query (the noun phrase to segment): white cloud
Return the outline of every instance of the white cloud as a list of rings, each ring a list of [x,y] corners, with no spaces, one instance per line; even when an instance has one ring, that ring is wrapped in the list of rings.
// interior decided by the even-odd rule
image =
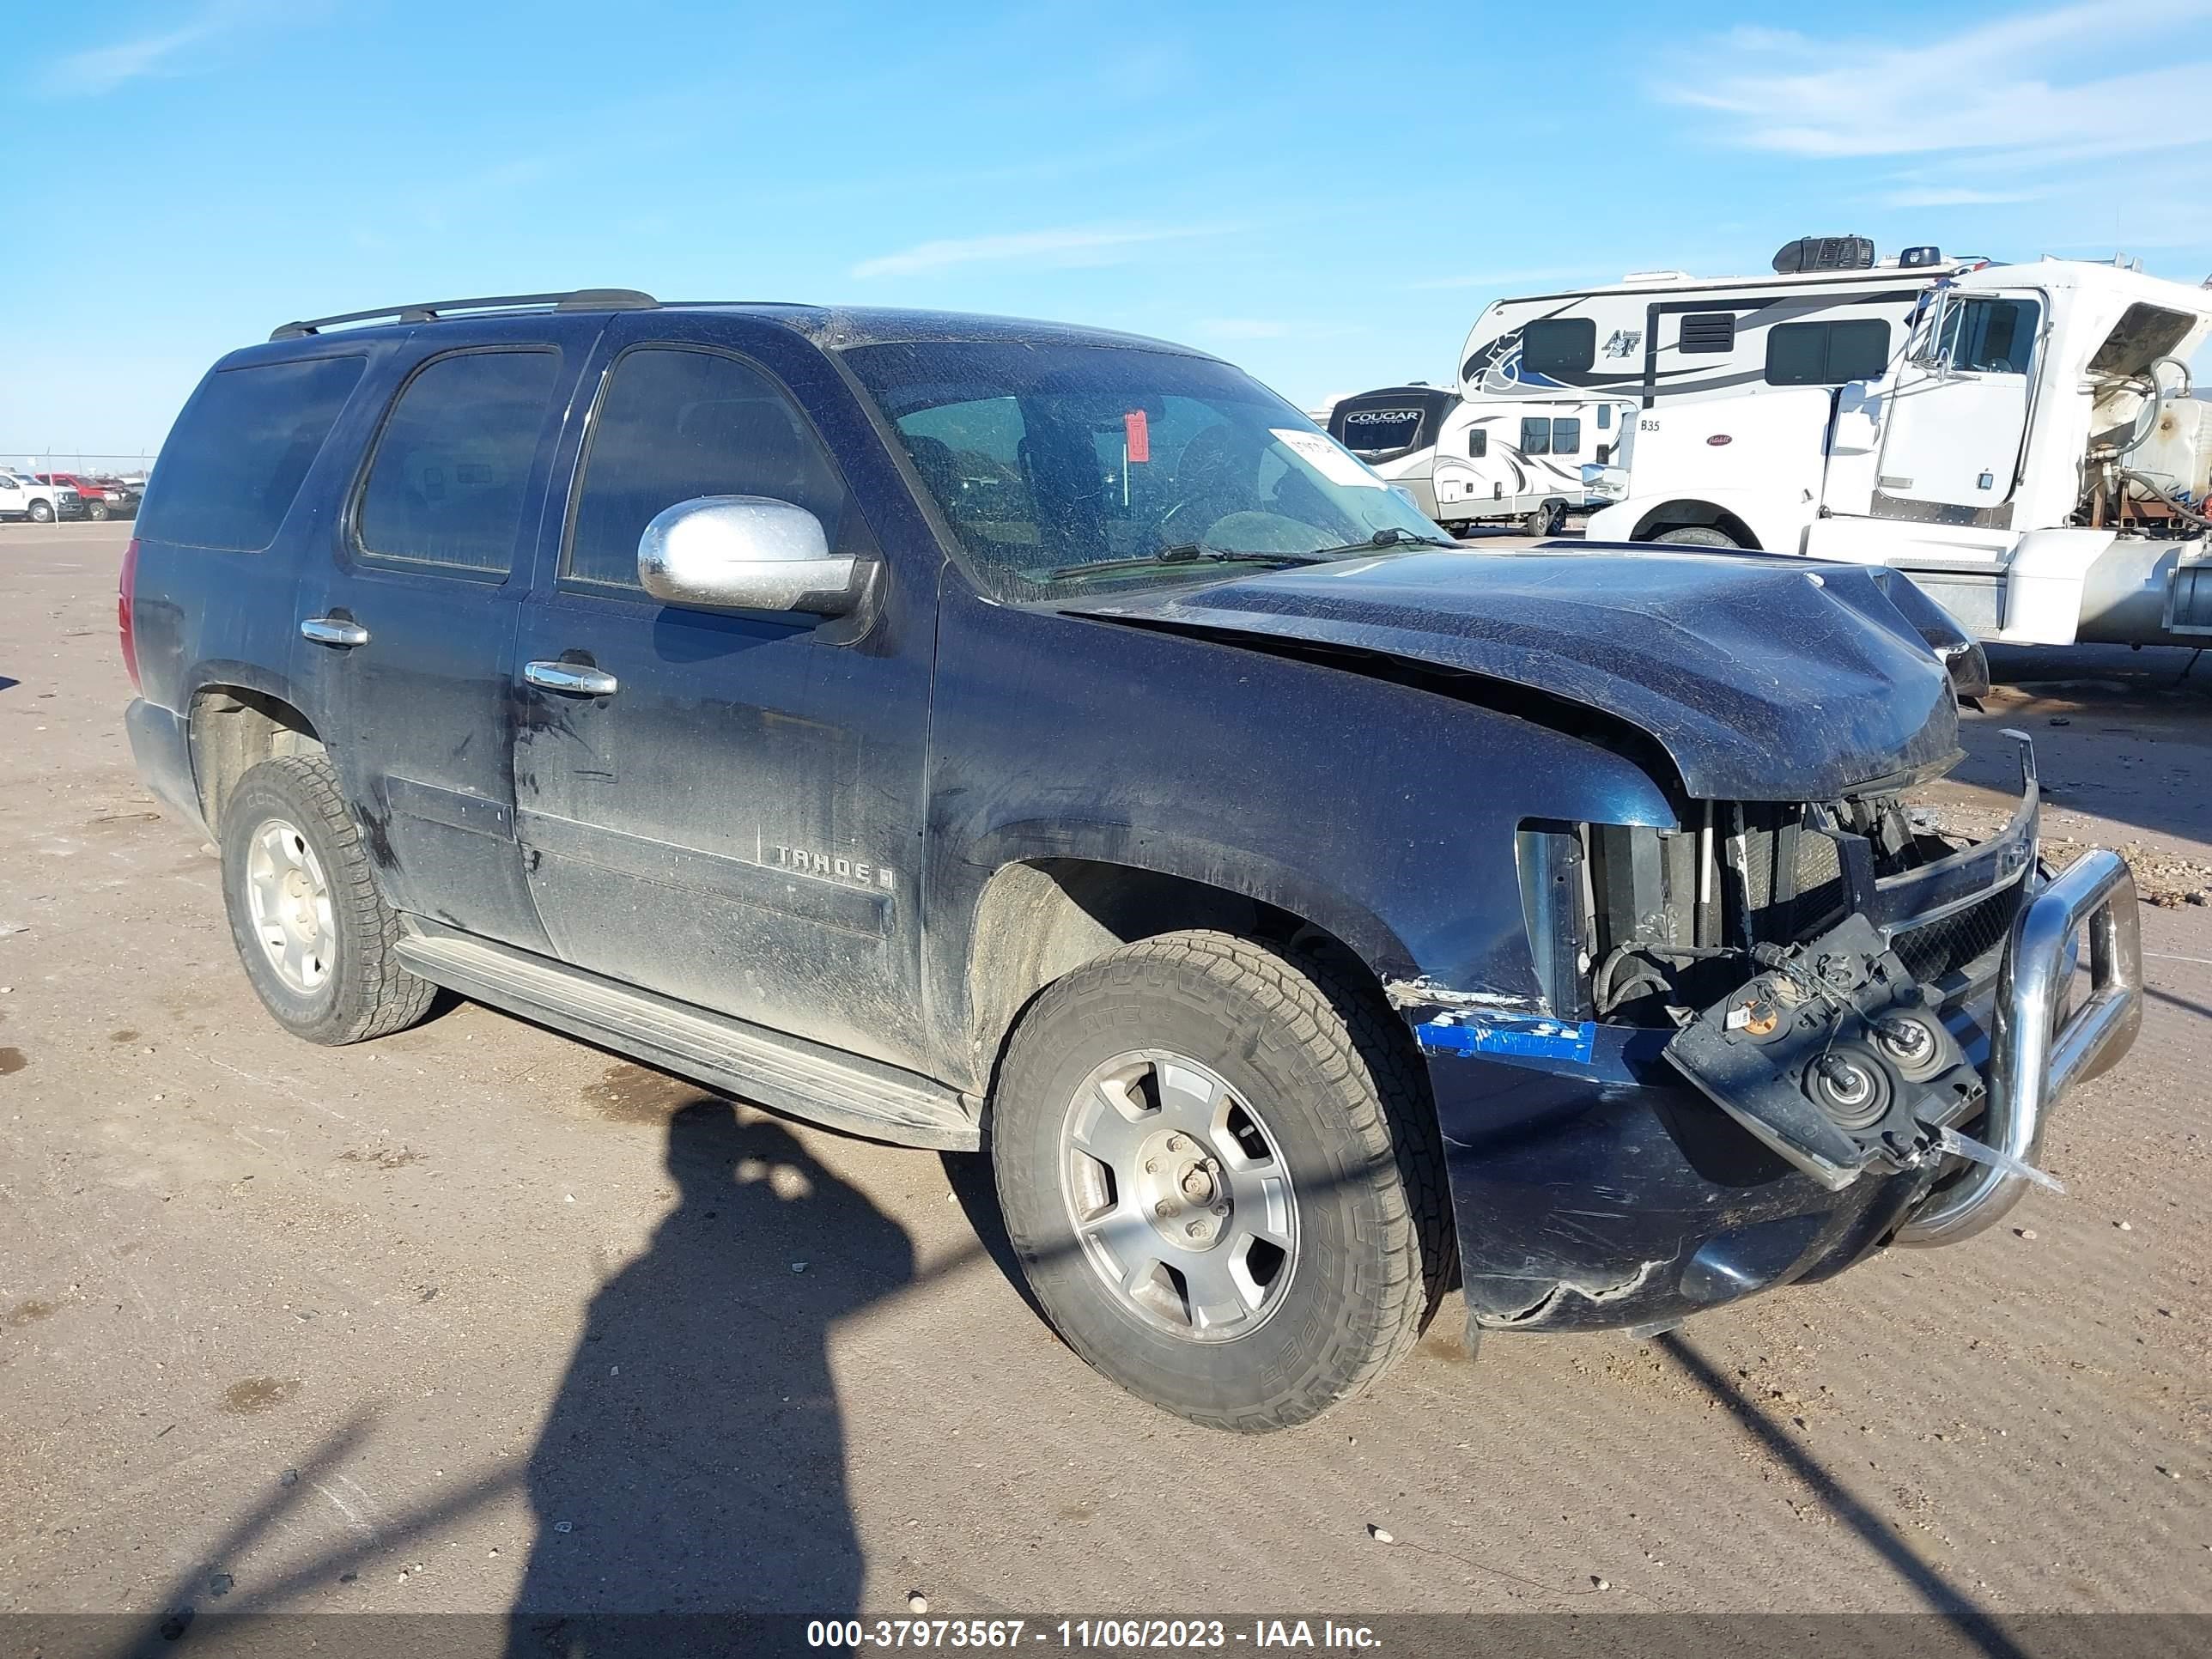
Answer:
[[[1198,320],[1193,326],[1197,332],[1211,337],[1227,339],[1250,340],[1280,338],[1291,332],[1291,325],[1274,319],[1248,318],[1221,318]]]
[[[1018,264],[1067,266],[1111,263],[1138,246],[1215,233],[1196,228],[1139,227],[1073,227],[960,239],[936,240],[859,263],[851,272],[855,278],[914,276],[980,264]]]
[[[1941,208],[2021,204],[2039,199],[2036,193],[2025,191],[2013,192],[1936,186],[1910,186],[1887,192],[1879,198],[1880,204],[1892,208]]]
[[[2013,15],[1949,35],[1884,41],[1814,39],[1797,32],[1737,29],[1685,61],[1657,95],[1726,117],[1729,137],[1744,147],[1805,157],[1842,157],[1997,150],[2024,151],[2045,161],[2139,152],[2207,142],[2203,128],[2179,113],[2201,103],[2212,57],[2176,62],[2178,30],[2212,18],[2212,0],[2135,0],[2126,7],[2088,3]],[[2145,40],[2160,41],[2159,66],[2113,73]]]
[[[1423,280],[1407,284],[1413,289],[1509,289],[1538,283],[1579,278],[1589,274],[1585,270],[1565,267],[1548,267],[1452,276]]]
[[[270,15],[275,9],[263,0],[210,0],[182,23],[171,29],[67,54],[49,64],[43,77],[44,90],[53,96],[98,96],[143,76],[174,71],[173,59],[193,46]]]

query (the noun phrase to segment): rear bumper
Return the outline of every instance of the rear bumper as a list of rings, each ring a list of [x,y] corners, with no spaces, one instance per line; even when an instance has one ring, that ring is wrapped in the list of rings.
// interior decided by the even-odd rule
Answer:
[[[142,699],[134,699],[126,708],[125,722],[136,768],[141,779],[171,815],[199,830],[205,831],[192,766],[185,722],[179,714]]]

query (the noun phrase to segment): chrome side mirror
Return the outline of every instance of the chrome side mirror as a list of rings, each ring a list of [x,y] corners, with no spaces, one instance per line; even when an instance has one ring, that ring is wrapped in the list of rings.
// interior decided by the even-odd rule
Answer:
[[[1907,361],[1911,366],[1931,372],[1939,379],[1949,379],[1952,372],[1951,351],[1943,343],[1953,300],[1948,294],[1939,294],[1926,319],[1926,334],[1920,349],[1909,353]]]
[[[867,586],[868,561],[830,553],[823,524],[811,512],[789,502],[762,496],[722,495],[693,498],[670,507],[653,519],[640,538],[638,574],[646,592],[667,604],[711,609],[803,612],[829,618],[843,615],[857,606]]]

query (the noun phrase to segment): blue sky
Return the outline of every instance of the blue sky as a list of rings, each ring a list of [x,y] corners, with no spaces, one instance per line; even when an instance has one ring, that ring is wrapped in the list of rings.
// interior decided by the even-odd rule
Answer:
[[[418,0],[82,0],[75,8],[13,9],[0,135],[12,201],[0,247],[0,450],[150,451],[206,363],[289,317],[428,298],[595,285],[639,286],[667,298],[781,298],[988,310],[1105,324],[1193,342],[1241,362],[1297,403],[1405,378],[1448,380],[1468,323],[1494,295],[1670,265],[1713,274],[1760,270],[1784,240],[1844,231],[1998,256],[2140,254],[2153,272],[2196,282],[2210,273],[2212,0],[2064,5],[1576,5],[963,4],[426,4]]]

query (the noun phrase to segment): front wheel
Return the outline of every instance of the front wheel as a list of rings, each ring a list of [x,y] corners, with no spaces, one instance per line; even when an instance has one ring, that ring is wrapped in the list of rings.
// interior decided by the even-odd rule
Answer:
[[[28,515],[32,521],[40,524],[46,524],[53,521],[55,514],[54,509],[51,504],[42,501],[35,501],[29,504]]]
[[[86,510],[88,520],[94,522],[105,522],[111,517],[110,509],[105,502],[97,501],[88,503]]]
[[[1042,993],[1014,1033],[993,1099],[989,1143],[1007,1231],[1040,1304],[1078,1355],[1137,1396],[1199,1424],[1253,1434],[1298,1424],[1365,1389],[1412,1346],[1455,1261],[1440,1141],[1410,1038],[1382,1000],[1313,958],[1293,959],[1229,933],[1184,931],[1124,946],[1075,971]]]
[[[1650,538],[1653,543],[1724,548],[1740,548],[1741,544],[1724,532],[1710,526],[1680,526]]]

